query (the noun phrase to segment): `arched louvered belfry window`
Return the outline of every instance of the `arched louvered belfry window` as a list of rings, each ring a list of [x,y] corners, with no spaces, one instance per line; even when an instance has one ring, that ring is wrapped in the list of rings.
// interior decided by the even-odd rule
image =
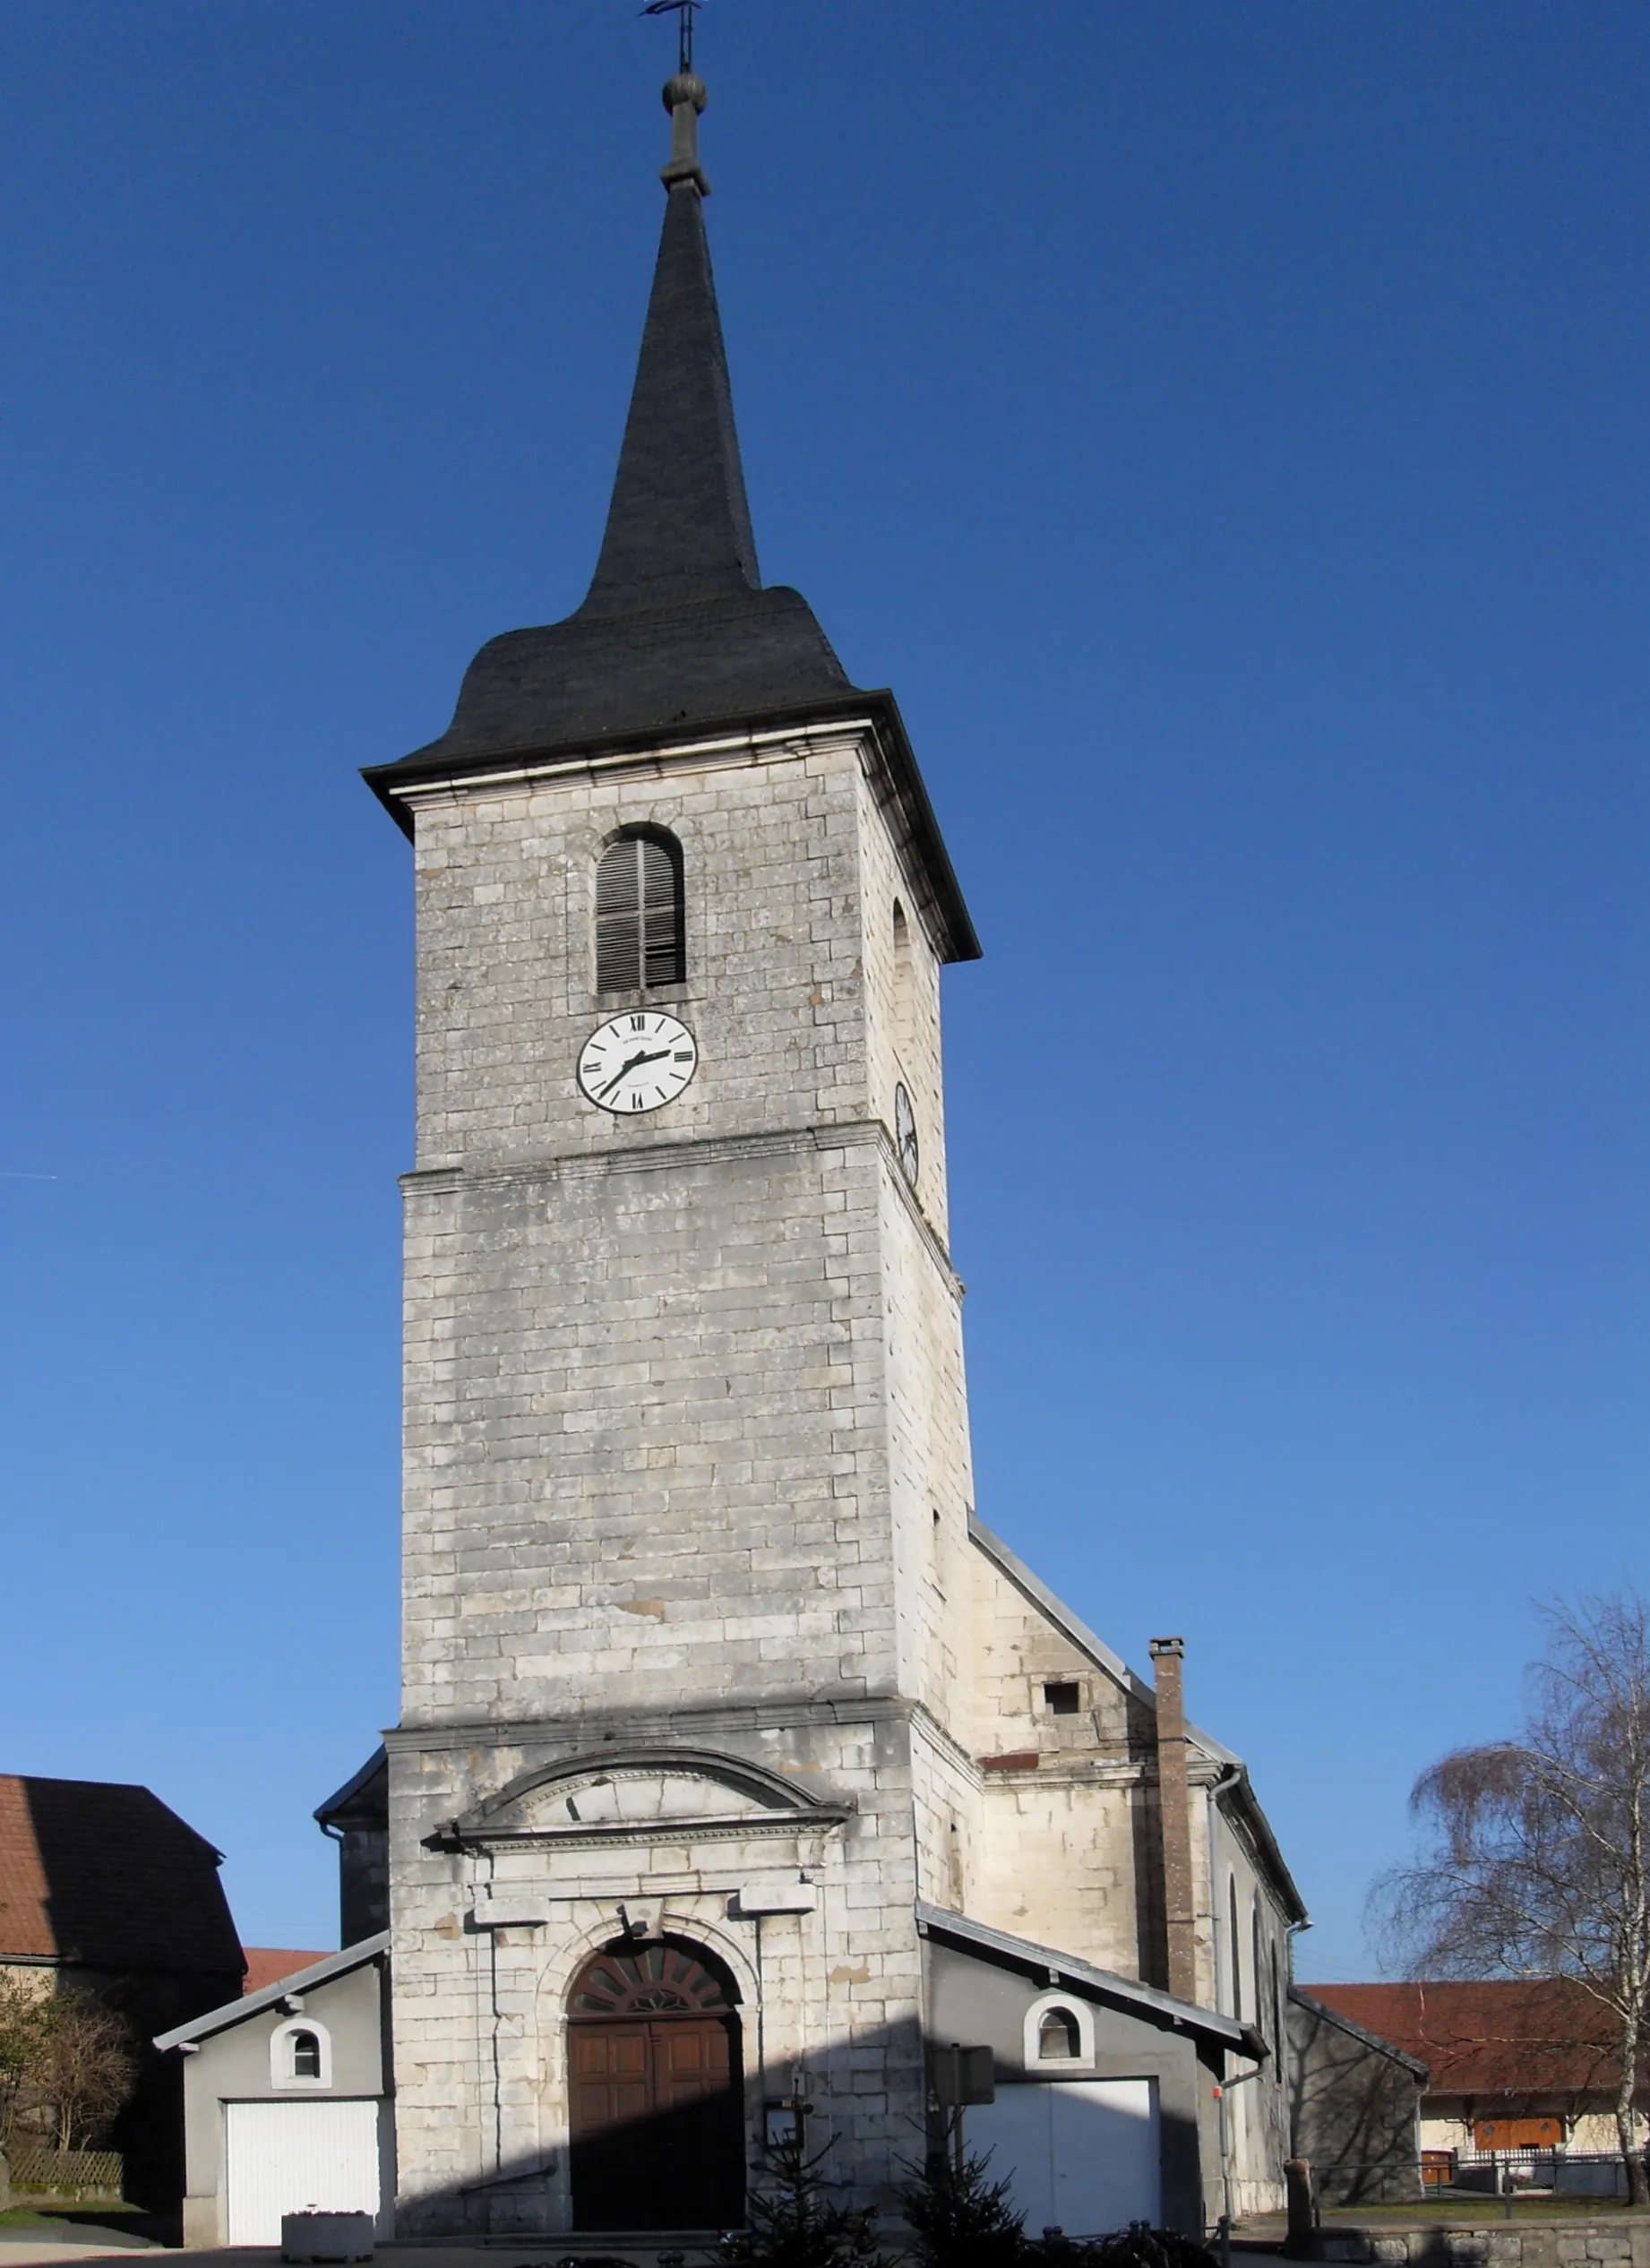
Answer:
[[[675,838],[658,829],[626,832],[606,846],[597,864],[596,886],[596,982],[598,992],[629,992],[683,982],[685,976],[685,926],[682,853]]]

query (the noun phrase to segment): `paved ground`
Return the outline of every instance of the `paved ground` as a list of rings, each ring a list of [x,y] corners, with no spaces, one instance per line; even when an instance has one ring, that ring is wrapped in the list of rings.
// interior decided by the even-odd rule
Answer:
[[[560,2259],[625,2259],[632,2268],[651,2268],[651,2247],[608,2245],[605,2238],[566,2237],[500,2237],[487,2246],[378,2246],[379,2268],[554,2268]],[[131,2268],[133,2250],[162,2251],[161,2246],[133,2246],[96,2229],[84,2231],[85,2242],[63,2243],[49,2230],[39,2238],[35,2229],[0,2229],[0,2268],[45,2268],[57,2261],[80,2261],[82,2268],[93,2268],[93,2261],[109,2261],[109,2268]],[[236,2246],[236,2250],[190,2253],[191,2268],[278,2268],[282,2255],[275,2246]],[[702,2255],[688,2252],[688,2268],[709,2268]]]
[[[123,2231],[83,2225],[7,2226],[0,2222],[0,2268],[23,2268],[26,2261],[81,2260],[107,2255],[130,2263],[133,2253],[160,2248]]]

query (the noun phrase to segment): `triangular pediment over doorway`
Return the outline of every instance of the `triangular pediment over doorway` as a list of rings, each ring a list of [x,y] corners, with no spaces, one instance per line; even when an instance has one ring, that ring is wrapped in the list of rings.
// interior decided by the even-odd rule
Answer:
[[[489,1798],[438,1830],[434,1842],[468,1844],[586,1841],[654,1841],[662,1830],[700,1837],[807,1832],[837,1825],[847,1817],[851,1807],[745,1760],[709,1751],[649,1748],[580,1754],[527,1770]]]

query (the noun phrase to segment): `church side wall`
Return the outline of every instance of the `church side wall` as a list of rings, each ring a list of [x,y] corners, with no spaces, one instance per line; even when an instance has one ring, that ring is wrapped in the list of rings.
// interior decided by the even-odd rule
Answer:
[[[970,1550],[975,1751],[984,1761],[979,1850],[971,1871],[976,1888],[975,1918],[1127,1976],[1159,1982],[1160,1873],[1155,1808],[1140,1750],[1146,1735],[1139,1704],[1027,1598],[984,1551]],[[1050,1684],[1077,1688],[1078,1708],[1056,1714],[1044,1692]]]
[[[1193,1780],[1194,1868],[1207,1869],[1193,1879],[1207,1881],[1210,1926],[1199,1928],[1199,1974],[1208,1979],[1207,2003],[1253,2025],[1270,2050],[1259,2076],[1228,2092],[1234,2205],[1242,2213],[1281,2209],[1284,2162],[1290,2152],[1290,2112],[1285,1997],[1290,1980],[1290,1947],[1285,1918],[1242,1822],[1226,1808],[1230,1800]],[[1235,1943],[1231,1924],[1234,1894],[1237,1916]]]
[[[988,1776],[984,1793],[983,1851],[975,1918],[1035,1942],[1065,1950],[1095,1965],[1130,1978],[1142,1975],[1133,1791],[1067,1772],[1041,1771]]]
[[[980,1918],[978,1875],[982,1845],[982,1794],[978,1767],[936,1724],[919,1714],[913,1722],[912,1765],[917,1865],[917,1894],[928,1903]]]
[[[1149,1738],[1150,1715],[1098,1664],[1041,1611],[983,1550],[972,1545],[967,1559],[973,1628],[975,1741],[981,1755],[999,1755],[1035,1749],[1050,1757],[1079,1753],[1125,1763]],[[1054,1714],[1044,1692],[1045,1683],[1077,1682],[1079,1707],[1070,1715]]]

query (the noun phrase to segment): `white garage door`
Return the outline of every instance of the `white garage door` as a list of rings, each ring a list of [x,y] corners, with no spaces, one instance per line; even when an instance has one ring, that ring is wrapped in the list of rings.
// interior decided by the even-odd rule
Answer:
[[[1001,2087],[994,2102],[965,2111],[965,2138],[970,2152],[992,2152],[988,2169],[993,2179],[1009,2178],[1014,2205],[1024,2212],[1029,2235],[1053,2224],[1073,2236],[1099,2234],[1139,2220],[1161,2226],[1159,2126],[1156,2086],[1150,2080],[1090,2080],[1023,2083]]]
[[[379,2106],[374,2100],[234,2101],[227,2104],[227,2183],[229,2245],[279,2245],[282,2213],[308,2210],[367,2212],[376,2218],[380,2211]]]

